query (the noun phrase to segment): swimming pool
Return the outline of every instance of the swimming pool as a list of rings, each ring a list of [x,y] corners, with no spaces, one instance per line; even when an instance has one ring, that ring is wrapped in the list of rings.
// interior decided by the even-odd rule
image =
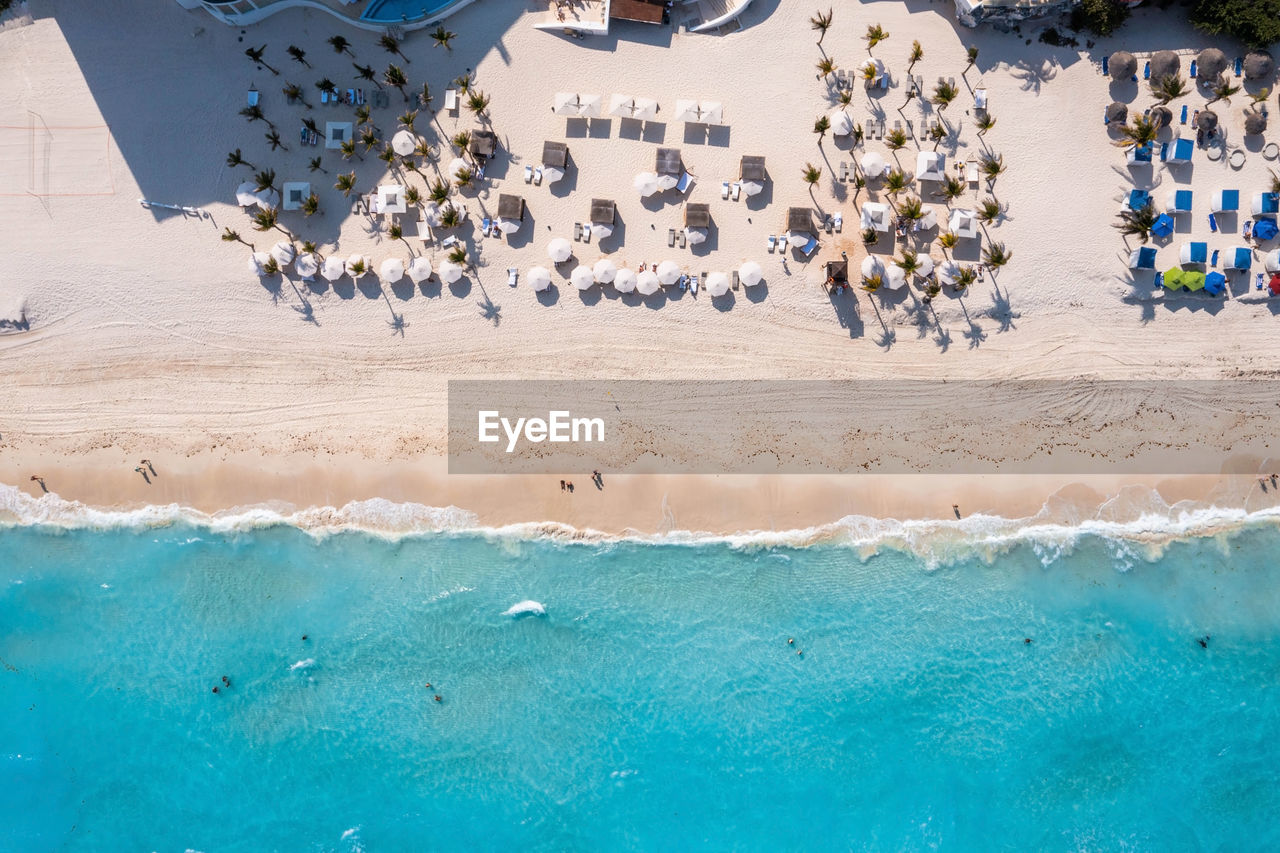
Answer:
[[[454,3],[456,0],[373,0],[362,14],[361,19],[377,23],[394,23],[419,21],[435,15]]]

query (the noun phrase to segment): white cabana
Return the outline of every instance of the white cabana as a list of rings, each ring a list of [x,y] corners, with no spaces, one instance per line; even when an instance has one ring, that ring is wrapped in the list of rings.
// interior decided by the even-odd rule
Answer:
[[[521,226],[520,220],[502,219],[497,219],[497,227],[505,234],[512,234],[518,231]]]
[[[1222,269],[1227,270],[1250,270],[1253,259],[1250,247],[1240,246],[1232,246],[1221,251],[1222,261]]]
[[[314,253],[306,252],[301,254],[295,259],[294,266],[295,271],[303,280],[312,281],[319,270],[319,261],[317,257]]]
[[[341,278],[345,273],[345,265],[342,260],[334,256],[330,256],[323,262],[320,273],[327,281],[334,282]]]
[[[298,210],[302,208],[305,201],[312,195],[310,182],[295,181],[283,183],[283,202],[282,209],[286,211]]]
[[[644,295],[651,295],[657,292],[660,287],[660,282],[656,273],[651,270],[646,270],[638,274],[636,284],[636,291]]]
[[[593,286],[595,281],[592,269],[584,265],[579,265],[570,273],[570,282],[579,290],[586,290]]]
[[[885,275],[885,266],[882,260],[878,256],[870,255],[863,259],[861,266],[861,274],[863,278],[868,278],[878,275],[882,277]]]
[[[456,282],[463,276],[463,268],[459,265],[447,260],[441,263],[439,269],[439,277],[447,284],[451,284]]]
[[[860,165],[865,177],[869,179],[883,176],[886,167],[886,163],[882,155],[876,152],[867,152],[860,159]]]
[[[681,274],[680,267],[673,261],[667,260],[660,263],[655,271],[659,281],[664,285],[672,285],[678,280]]]
[[[392,283],[398,281],[404,277],[405,269],[404,264],[399,258],[386,258],[380,266],[379,271],[381,280],[388,283]]]
[[[255,193],[256,203],[260,209],[277,209],[280,205],[280,195],[273,189],[269,188]]]
[[[402,156],[408,156],[413,154],[419,141],[415,134],[407,129],[401,129],[394,134],[391,141],[392,150],[398,155]]]
[[[361,254],[358,253],[350,255],[346,262],[345,269],[348,275],[357,280],[362,276],[370,271],[370,262],[368,258]]]
[[[586,118],[593,118],[600,117],[602,112],[602,95],[579,95],[579,105],[578,116]]]
[[[257,195],[256,184],[252,181],[245,181],[240,184],[236,191],[236,199],[239,206],[247,208],[256,205],[259,200]]]
[[[637,282],[637,275],[635,271],[629,268],[624,268],[617,271],[612,283],[616,291],[623,293],[633,292],[636,288]]]
[[[566,116],[577,116],[579,113],[579,99],[577,93],[566,93],[562,92],[555,95],[553,101],[553,113],[557,115]]]
[[[414,283],[420,283],[428,279],[432,273],[432,267],[429,259],[424,256],[420,256],[412,259],[407,269],[407,274]]]
[[[655,194],[658,190],[658,176],[651,172],[641,172],[634,177],[633,185],[639,194],[643,197],[647,197]]]
[[[938,224],[936,211],[930,206],[924,206],[922,209],[922,217],[918,220],[922,230],[929,230],[935,228]]]
[[[657,185],[659,190],[666,191],[673,189],[678,185],[678,178],[673,175],[665,175],[657,175]]]
[[[866,229],[870,228],[882,232],[888,231],[890,223],[890,210],[888,206],[882,203],[872,202],[865,202],[861,209],[861,228]]]
[[[974,211],[966,209],[954,209],[951,213],[948,224],[948,230],[963,238],[973,238],[978,236],[979,230],[978,220]]]
[[[853,132],[853,121],[843,109],[837,109],[829,114],[828,119],[830,126],[830,131],[833,136],[846,136]]]
[[[899,267],[895,265],[889,265],[886,269],[883,281],[885,287],[891,290],[897,290],[906,286],[906,279],[905,272]]]
[[[708,231],[706,228],[694,227],[686,227],[684,230],[688,243],[696,245],[705,242],[708,237]]]
[[[292,263],[296,256],[296,249],[292,242],[283,240],[276,243],[271,250],[271,255],[280,267],[285,267]]]
[[[526,274],[526,281],[532,287],[534,291],[542,291],[548,289],[551,283],[551,273],[547,268],[540,266],[536,266],[529,269]]]
[[[675,106],[675,110],[674,121],[690,123],[695,123],[700,121],[700,114],[698,102],[693,100],[683,99],[677,99]]]
[[[716,125],[723,125],[723,106],[721,102],[717,101],[701,101],[699,107],[701,117],[700,121],[705,124]]]
[[[923,181],[941,182],[945,180],[945,156],[933,151],[922,151],[917,154],[916,169],[916,180]]]
[[[461,171],[466,170],[474,174],[474,170],[471,165],[464,159],[460,157],[455,157],[450,161],[446,175],[452,179],[456,179]]]
[[[548,257],[556,264],[562,263],[568,260],[572,255],[572,247],[569,241],[564,238],[554,238],[548,243],[547,248]]]
[[[251,274],[259,276],[265,275],[265,266],[271,258],[270,254],[266,252],[253,252],[249,257],[247,267]]]
[[[636,98],[633,118],[640,120],[651,120],[656,118],[659,108],[657,100],[647,98]]]
[[[751,287],[760,283],[763,279],[763,272],[759,263],[753,261],[749,261],[742,264],[739,270],[739,279],[744,286]]]
[[[1210,210],[1215,213],[1231,211],[1238,211],[1240,206],[1239,190],[1218,190],[1213,193],[1210,198]]]
[[[1272,273],[1280,272],[1280,248],[1267,254],[1264,259],[1264,267],[1267,273]]]
[[[937,265],[937,277],[940,282],[947,285],[954,285],[959,274],[960,266],[955,262],[950,260],[946,260]]]
[[[613,94],[610,99],[609,114],[616,117],[625,118],[629,118],[633,117],[635,99],[630,96],[618,94]]]
[[[354,138],[354,126],[352,122],[327,122],[325,128],[325,140],[324,147],[333,151],[341,148],[343,143]]]
[[[725,295],[729,291],[730,285],[730,280],[728,275],[723,272],[716,271],[708,274],[705,281],[705,285],[708,292],[711,296],[716,297]]]
[[[740,183],[742,191],[749,197],[757,195],[764,190],[763,184],[755,181],[744,181]]]
[[[618,273],[618,269],[615,263],[611,259],[605,258],[601,258],[593,265],[592,270],[593,275],[596,281],[603,284],[610,283],[614,281]]]

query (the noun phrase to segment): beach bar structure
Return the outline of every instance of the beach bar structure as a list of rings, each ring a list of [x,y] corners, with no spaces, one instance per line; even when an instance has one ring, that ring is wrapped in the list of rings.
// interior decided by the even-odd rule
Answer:
[[[666,3],[660,0],[618,0],[614,0],[607,6],[610,20],[619,20],[660,25],[664,23],[664,17],[666,13]]]
[[[492,157],[496,151],[497,143],[496,133],[488,130],[481,129],[472,131],[469,151],[475,158],[486,159]]]

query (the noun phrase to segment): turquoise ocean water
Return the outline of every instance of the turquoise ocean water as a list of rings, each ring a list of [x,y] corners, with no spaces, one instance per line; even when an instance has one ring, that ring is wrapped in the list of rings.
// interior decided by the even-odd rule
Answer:
[[[11,851],[640,850],[1280,850],[1280,584],[1276,583],[1280,530],[1272,521],[1175,541],[1154,553],[1092,533],[1049,547],[1028,539],[931,563],[908,551],[821,544],[801,548],[736,544],[583,543],[441,531],[387,540],[355,531],[316,538],[285,524],[223,531],[183,523],[137,528],[0,527],[0,751],[6,794],[0,798],[0,849]],[[525,598],[544,603],[546,615],[514,619],[503,612]]]

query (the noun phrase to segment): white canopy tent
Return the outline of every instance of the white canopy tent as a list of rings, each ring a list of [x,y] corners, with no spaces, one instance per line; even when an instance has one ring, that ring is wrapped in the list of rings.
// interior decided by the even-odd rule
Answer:
[[[659,108],[657,100],[648,98],[636,98],[634,112],[632,117],[639,120],[651,120],[656,118]]]
[[[973,238],[978,236],[979,230],[978,220],[974,211],[966,209],[953,209],[948,224],[948,229],[959,237],[964,238]]]
[[[265,275],[265,266],[272,256],[267,252],[252,252],[248,259],[247,267],[251,274],[259,276]]]
[[[886,168],[886,163],[882,155],[876,152],[868,152],[861,157],[860,161],[860,165],[865,177],[869,178],[882,177]]]
[[[401,129],[394,134],[391,141],[392,150],[398,155],[402,157],[412,155],[418,144],[418,139],[414,133],[406,129]]]
[[[708,229],[697,227],[686,227],[684,230],[688,243],[695,245],[700,244],[706,241],[708,237]]]
[[[463,268],[457,264],[447,260],[441,263],[439,269],[440,278],[447,284],[451,284],[456,282],[463,276]]]
[[[334,256],[330,256],[323,262],[320,273],[322,277],[331,282],[338,281],[345,273],[345,265],[342,260]]]
[[[304,252],[295,259],[294,266],[295,271],[303,280],[312,281],[319,270],[319,262],[318,258],[314,253]]]
[[[634,177],[633,185],[639,194],[643,197],[647,197],[656,193],[659,188],[657,175],[651,172],[641,172]]]
[[[566,116],[577,116],[579,112],[579,99],[577,93],[567,93],[562,92],[554,94],[553,103],[553,113],[557,115]]]
[[[271,250],[271,255],[280,267],[285,267],[292,263],[296,256],[296,249],[292,242],[283,240],[276,243]]]
[[[259,200],[257,195],[256,184],[252,181],[245,181],[240,184],[236,191],[236,199],[239,206],[247,208],[256,205]]]
[[[853,129],[853,121],[843,109],[836,109],[829,114],[828,119],[832,135],[837,137],[850,135]]]
[[[945,180],[945,156],[933,151],[922,151],[917,154],[916,169],[916,181],[923,181],[940,182]]]
[[[584,291],[592,287],[595,283],[594,275],[592,269],[584,265],[579,265],[570,273],[570,282],[579,290]]]
[[[697,101],[686,99],[677,99],[675,107],[674,121],[689,123],[695,123],[700,121],[700,113]]]
[[[866,202],[862,205],[861,214],[861,228],[866,229],[870,228],[880,232],[888,232],[890,223],[890,210],[888,206],[882,203],[874,202]]]
[[[906,283],[905,271],[895,265],[889,265],[886,269],[886,273],[884,279],[884,284],[888,289],[897,290],[905,287]]]
[[[730,285],[730,280],[728,275],[723,272],[717,271],[708,274],[705,281],[705,285],[708,292],[711,296],[716,297],[725,295],[729,291]]]
[[[596,118],[601,116],[602,110],[602,95],[579,95],[579,105],[578,116],[585,118]]]
[[[379,267],[379,273],[381,280],[388,283],[392,283],[400,280],[404,277],[405,269],[403,261],[397,258],[386,258]]]
[[[609,114],[616,117],[625,118],[630,118],[633,116],[635,100],[632,96],[617,94],[613,94],[610,99]]]

